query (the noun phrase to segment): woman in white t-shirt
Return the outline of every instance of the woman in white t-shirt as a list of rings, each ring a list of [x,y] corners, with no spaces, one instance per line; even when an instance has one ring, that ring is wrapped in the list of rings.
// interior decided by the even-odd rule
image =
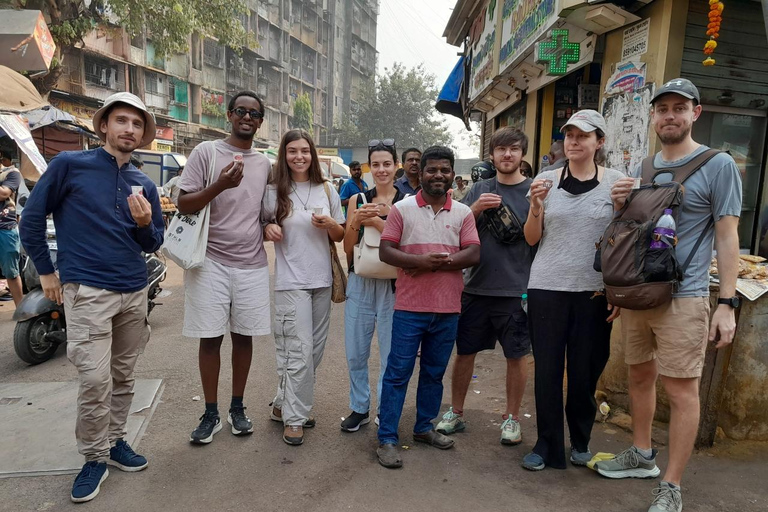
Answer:
[[[283,441],[292,445],[300,445],[303,441],[303,427],[314,427],[314,420],[310,415],[314,398],[315,372],[322,359],[330,323],[332,276],[329,241],[338,242],[344,238],[343,217],[338,191],[324,179],[315,147],[310,135],[305,130],[290,130],[283,136],[272,178],[264,197],[262,217],[265,222],[264,239],[275,243],[276,264],[275,275],[275,310],[274,331],[279,382],[270,419],[284,423]]]

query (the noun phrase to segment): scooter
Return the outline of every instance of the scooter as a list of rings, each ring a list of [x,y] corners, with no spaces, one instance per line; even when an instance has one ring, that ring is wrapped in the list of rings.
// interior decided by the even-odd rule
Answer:
[[[46,298],[41,285],[39,275],[30,259],[22,249],[20,268],[25,296],[16,309],[13,318],[17,323],[14,332],[14,348],[19,358],[25,362],[33,365],[42,363],[53,357],[59,345],[66,343],[66,321],[64,307]],[[160,284],[166,277],[167,268],[163,260],[152,254],[145,254],[148,276],[148,296],[147,315],[151,312],[158,303],[154,301],[162,291]],[[53,221],[49,219],[47,229],[47,241],[52,260],[56,267],[57,243]]]

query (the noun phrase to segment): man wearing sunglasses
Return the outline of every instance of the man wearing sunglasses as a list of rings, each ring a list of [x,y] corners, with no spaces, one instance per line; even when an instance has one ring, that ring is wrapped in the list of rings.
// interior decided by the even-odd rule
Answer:
[[[651,428],[655,410],[656,380],[660,376],[670,402],[669,463],[662,481],[654,491],[655,499],[648,512],[678,512],[682,511],[681,479],[692,451],[699,424],[699,384],[708,342],[720,350],[732,342],[736,326],[734,310],[739,304],[735,289],[738,270],[739,245],[737,228],[742,204],[742,186],[739,171],[733,159],[727,153],[719,153],[709,160],[684,182],[685,192],[678,219],[676,256],[680,262],[686,261],[703,234],[703,242],[686,269],[682,282],[671,302],[650,310],[638,311],[623,309],[622,314],[622,336],[626,345],[625,359],[630,368],[629,379],[634,445],[611,460],[597,463],[596,468],[601,475],[611,478],[652,478],[661,474],[655,463],[657,451],[651,446]],[[702,113],[699,91],[689,80],[678,78],[668,82],[658,89],[652,99],[652,123],[661,143],[661,152],[655,155],[653,165],[657,172],[654,182],[670,181],[675,168],[684,165],[709,148],[694,141],[691,135],[692,126]],[[710,320],[708,271],[713,245],[716,250],[720,284],[718,305]],[[634,178],[625,178],[614,183],[612,194],[616,210],[623,206],[632,189]],[[641,167],[637,167],[634,176],[641,177]]]
[[[414,195],[421,189],[420,176],[419,176],[422,152],[417,148],[407,148],[402,155],[402,164],[404,171],[404,175],[397,179],[394,186],[404,194],[410,195]],[[382,142],[389,140],[394,144],[394,140],[388,139]],[[370,141],[374,143],[379,141]]]
[[[231,125],[230,136],[225,139],[201,144],[192,151],[181,179],[178,207],[180,214],[195,213],[210,204],[210,215],[206,256],[203,266],[185,271],[185,310],[183,331],[184,337],[199,338],[199,367],[205,399],[205,410],[198,427],[191,433],[190,442],[197,444],[208,444],[222,427],[217,401],[221,343],[228,330],[232,340],[232,396],[229,409],[228,422],[234,435],[245,435],[253,432],[252,422],[244,413],[243,397],[252,357],[252,336],[270,334],[269,272],[264,248],[260,218],[261,205],[270,172],[270,164],[266,156],[252,149],[253,138],[264,120],[264,102],[253,92],[243,91],[234,95],[228,106],[227,117]],[[212,166],[213,177],[206,180]]]

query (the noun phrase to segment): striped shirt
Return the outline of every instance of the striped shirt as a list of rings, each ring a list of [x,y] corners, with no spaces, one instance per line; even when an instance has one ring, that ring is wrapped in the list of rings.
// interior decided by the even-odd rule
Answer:
[[[423,254],[437,252],[455,253],[472,244],[480,244],[474,217],[469,207],[453,200],[448,196],[445,204],[436,214],[431,206],[424,201],[421,190],[414,196],[407,197],[393,206],[380,239],[390,241],[399,245],[399,250],[409,254]],[[396,286],[395,310],[415,312],[450,313],[461,313],[461,295],[464,286],[461,270],[429,272],[413,277],[407,275],[399,268]]]

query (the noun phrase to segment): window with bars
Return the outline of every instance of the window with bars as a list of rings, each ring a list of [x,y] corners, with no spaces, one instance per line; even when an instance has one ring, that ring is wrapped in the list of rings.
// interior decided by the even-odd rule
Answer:
[[[121,90],[124,83],[124,79],[122,67],[115,62],[88,55],[84,57],[84,71],[86,83],[115,90]]]
[[[203,46],[204,64],[215,67],[223,68],[224,60],[224,47],[214,40],[206,39]]]

